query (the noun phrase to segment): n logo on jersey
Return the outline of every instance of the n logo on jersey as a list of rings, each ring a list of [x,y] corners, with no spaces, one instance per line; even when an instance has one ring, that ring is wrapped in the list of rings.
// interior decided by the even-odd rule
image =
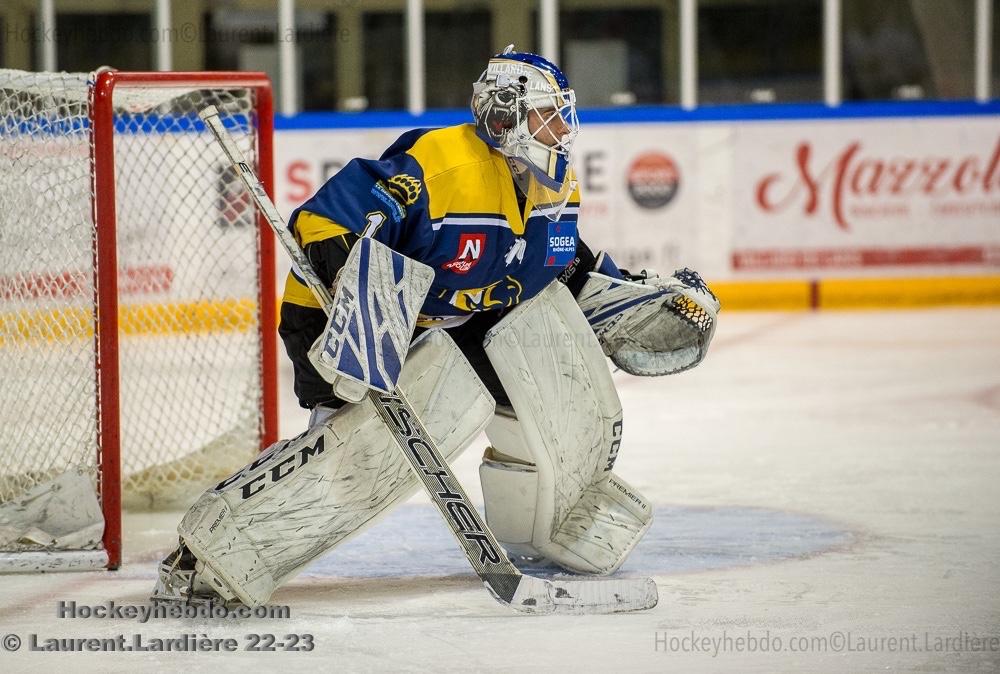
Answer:
[[[480,233],[462,233],[459,238],[458,251],[454,259],[442,265],[442,269],[459,274],[466,274],[477,264],[481,257],[486,244],[486,234]]]

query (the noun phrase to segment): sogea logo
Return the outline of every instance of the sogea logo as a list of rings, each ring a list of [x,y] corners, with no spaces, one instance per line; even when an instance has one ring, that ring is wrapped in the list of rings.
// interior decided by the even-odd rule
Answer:
[[[576,253],[576,222],[549,222],[548,227],[545,266],[553,266],[564,267],[572,262]]]

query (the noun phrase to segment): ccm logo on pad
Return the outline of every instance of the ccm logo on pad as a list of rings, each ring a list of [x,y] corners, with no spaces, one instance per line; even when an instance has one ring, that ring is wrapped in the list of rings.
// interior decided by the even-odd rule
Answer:
[[[459,239],[457,255],[454,259],[442,265],[442,269],[459,274],[466,274],[477,264],[481,257],[486,243],[486,233],[462,233]]]
[[[266,487],[283,479],[308,463],[311,458],[320,458],[325,451],[325,437],[321,434],[311,448],[307,445],[296,451],[285,456],[267,470],[263,470],[241,487],[241,499],[245,500],[263,491]],[[288,441],[261,456],[251,464],[242,470],[216,485],[214,491],[219,492],[234,484],[273,460],[279,457],[287,445],[299,438],[295,438]]]

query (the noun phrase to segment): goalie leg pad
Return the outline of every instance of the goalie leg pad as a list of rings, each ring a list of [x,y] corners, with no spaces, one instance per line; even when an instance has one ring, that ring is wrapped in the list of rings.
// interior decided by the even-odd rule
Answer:
[[[233,596],[250,607],[265,604],[275,589],[319,555],[362,530],[418,489],[418,482],[389,429],[385,426],[368,397],[358,405],[346,405],[335,414],[296,438],[277,443],[248,466],[205,493],[186,514],[178,528],[182,544],[188,547],[224,599]],[[414,343],[399,380],[399,389],[404,393],[446,458],[452,459],[480,433],[492,417],[495,403],[451,338],[440,330],[429,330]]]
[[[487,428],[487,434],[492,444],[487,450],[479,470],[489,526],[511,556],[531,559],[543,556],[532,545],[538,488],[538,472],[517,419],[509,409],[498,408],[496,416]]]
[[[620,567],[652,522],[653,508],[638,491],[612,472],[584,491],[562,525],[550,533],[548,538],[552,545],[545,546],[545,536],[536,536],[534,531],[535,509],[539,497],[538,473],[534,465],[500,461],[488,454],[479,469],[490,528],[514,558],[537,560],[546,558],[540,547],[551,551],[554,545],[564,549],[560,564],[575,571],[598,574],[611,573]]]
[[[597,339],[566,286],[556,282],[506,316],[487,335],[485,350],[513,404],[513,414],[498,414],[486,430],[493,447],[480,469],[488,522],[511,553],[526,556],[542,556],[570,570],[586,573],[610,573],[617,569],[651,524],[652,509],[643,498],[611,472],[621,443],[622,408]]]

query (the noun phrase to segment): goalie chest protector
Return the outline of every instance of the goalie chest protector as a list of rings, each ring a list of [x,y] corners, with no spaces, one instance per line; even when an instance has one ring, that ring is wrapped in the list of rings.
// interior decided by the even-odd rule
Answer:
[[[505,158],[478,138],[471,123],[439,129],[418,129],[404,134],[377,160],[353,159],[292,215],[290,226],[303,244],[349,232],[371,236],[401,253],[433,268],[435,276],[421,312],[419,325],[449,327],[463,322],[471,313],[509,308],[538,294],[576,257],[579,192],[574,192],[556,222],[528,200],[521,209],[512,175]],[[308,225],[296,230],[298,219],[308,214]]]

